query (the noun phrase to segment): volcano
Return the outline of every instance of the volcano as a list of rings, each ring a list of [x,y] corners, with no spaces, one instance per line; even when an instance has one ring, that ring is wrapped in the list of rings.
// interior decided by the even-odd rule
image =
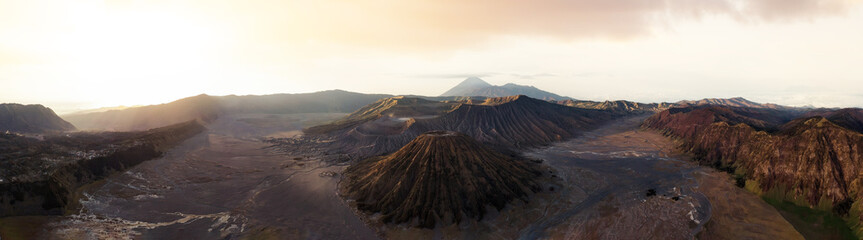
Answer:
[[[616,116],[609,111],[569,107],[521,95],[507,97],[489,98],[482,101],[447,102],[409,101],[411,99],[399,99],[397,104],[375,104],[365,107],[346,118],[332,123],[305,129],[306,134],[315,135],[329,144],[328,148],[361,159],[391,153],[395,151],[423,133],[436,130],[444,130],[461,132],[494,149],[507,153],[513,150],[541,146],[573,137],[586,130],[594,128]],[[400,116],[416,116],[417,112],[426,116],[397,119],[387,116],[393,114]]]
[[[500,210],[508,203],[516,199],[527,201],[529,193],[540,191],[540,187],[536,180],[541,174],[537,167],[527,160],[498,153],[484,146],[469,136],[461,133],[448,131],[430,131],[419,136],[397,151],[389,155],[366,159],[346,169],[345,175],[348,179],[344,190],[348,197],[356,200],[357,208],[368,213],[381,213],[381,221],[388,223],[406,223],[420,227],[429,228],[472,220],[481,220],[486,213],[486,206],[492,206]]]

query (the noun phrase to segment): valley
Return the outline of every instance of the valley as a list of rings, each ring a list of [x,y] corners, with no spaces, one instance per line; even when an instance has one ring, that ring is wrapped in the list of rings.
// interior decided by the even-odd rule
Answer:
[[[8,132],[2,135],[2,181],[0,239],[589,239],[848,239],[859,215],[859,162],[861,109],[807,109],[757,103],[741,98],[655,103],[623,101],[541,100],[525,95],[504,96],[438,97],[374,95],[335,91],[317,93],[256,96],[196,96],[165,104],[82,114],[72,122],[97,130],[75,131]],[[28,129],[51,129],[68,124],[60,121],[25,121],[14,111],[3,114]],[[51,110],[30,104],[37,119],[59,119]],[[142,131],[135,130],[179,121],[183,123]]]
[[[335,192],[340,177],[330,173],[341,172],[344,166],[323,163],[314,156],[292,156],[275,151],[258,138],[270,134],[301,129],[309,123],[344,116],[331,114],[290,114],[286,115],[243,115],[222,117],[210,126],[208,130],[190,139],[167,153],[164,157],[146,162],[124,172],[87,187],[82,193],[80,211],[64,217],[46,217],[27,238],[53,239],[158,238],[190,238],[194,239],[264,237],[279,239],[312,238],[332,239],[347,236],[369,239],[375,238],[374,232],[367,228],[341,200]],[[248,124],[274,118],[287,119],[280,126]],[[25,229],[0,229],[0,238],[7,239],[13,232]],[[0,222],[14,222],[14,217]]]
[[[43,239],[118,238],[160,238],[164,237],[284,239],[305,238],[341,239],[410,238],[516,238],[520,239],[561,238],[688,238],[708,234],[719,239],[745,237],[746,231],[722,231],[732,225],[774,236],[800,237],[777,212],[754,195],[736,187],[726,174],[690,162],[675,150],[672,141],[656,132],[640,130],[638,125],[648,114],[617,120],[570,140],[528,151],[526,157],[544,160],[542,191],[533,194],[528,202],[515,202],[499,211],[492,211],[482,220],[432,229],[408,228],[377,223],[352,210],[338,193],[338,187],[345,165],[322,161],[321,156],[293,155],[272,148],[260,138],[278,132],[289,132],[303,127],[305,123],[322,122],[344,116],[338,114],[228,115],[210,125],[209,129],[172,150],[162,158],[149,161],[84,189],[80,212],[64,217],[47,217],[32,234]],[[277,127],[265,119],[292,119]],[[765,235],[747,235],[755,239]]]
[[[658,1],[548,0],[526,1],[203,1],[32,1],[0,0],[0,240],[643,240],[863,240],[863,67],[863,31],[863,0],[772,0]]]

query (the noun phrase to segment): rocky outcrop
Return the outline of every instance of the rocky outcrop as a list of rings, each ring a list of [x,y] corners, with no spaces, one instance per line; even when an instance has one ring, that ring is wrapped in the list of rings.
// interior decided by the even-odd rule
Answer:
[[[455,101],[433,101],[414,97],[396,96],[398,97],[385,98],[360,108],[344,118],[332,123],[328,124],[311,127],[303,130],[307,134],[320,134],[347,128],[360,126],[362,124],[384,118],[387,119],[412,118],[435,117],[446,113],[450,111],[460,103]],[[395,124],[393,125],[404,126],[408,124]]]
[[[832,122],[838,125],[848,129],[863,133],[863,109],[857,108],[846,108],[844,109],[824,109],[814,110],[806,113],[805,116],[821,116],[826,118]]]
[[[432,131],[419,136],[394,153],[361,161],[345,170],[346,181],[344,191],[349,198],[355,199],[357,208],[370,214],[381,213],[381,221],[388,223],[407,223],[411,225],[429,228],[472,220],[481,220],[486,212],[486,206],[492,206],[500,210],[508,203],[516,199],[527,201],[530,194],[541,190],[535,179],[541,174],[531,162],[499,153],[480,144],[469,136],[457,132],[441,131]]]
[[[39,105],[5,104],[0,104],[0,132],[35,133],[51,133],[67,131],[71,131],[76,129],[73,125],[57,116],[54,111],[49,108]]]
[[[707,98],[699,100],[686,100],[675,103],[675,107],[683,107],[708,106],[721,106],[725,107],[746,108],[768,108],[773,109],[792,110],[795,108],[775,104],[767,103],[757,103],[746,99],[741,97],[737,97],[733,98]]]
[[[595,101],[569,100],[562,101],[556,103],[572,107],[590,109],[605,110],[617,113],[638,113],[659,112],[668,108],[673,104],[667,103],[641,103],[622,100],[597,102]]]
[[[780,125],[800,115],[796,112],[762,108],[749,108],[702,105],[704,106],[682,107],[674,107],[658,113],[645,120],[644,126],[661,130],[667,133],[678,137],[689,138],[693,137],[697,134],[705,127],[713,123],[724,122],[730,125],[744,124],[759,130],[763,130],[771,132],[776,131]]]
[[[123,171],[140,163],[160,156],[169,149],[182,141],[203,131],[205,127],[194,121],[147,131],[131,133],[84,133],[53,137],[40,141],[13,136],[4,136],[0,145],[6,152],[0,156],[0,165],[4,170],[0,176],[0,216],[63,214],[66,208],[77,201],[76,192],[79,187],[104,178],[113,173]]]

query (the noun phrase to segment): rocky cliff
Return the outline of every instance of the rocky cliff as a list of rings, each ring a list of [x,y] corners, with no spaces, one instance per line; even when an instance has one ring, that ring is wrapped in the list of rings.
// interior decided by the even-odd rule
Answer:
[[[113,173],[123,171],[140,163],[160,156],[170,148],[186,139],[203,131],[205,127],[194,121],[142,132],[120,133],[82,133],[60,136],[49,137],[44,140],[37,140],[15,135],[3,135],[0,139],[0,146],[3,150],[0,159],[0,216],[62,214],[69,206],[77,201],[76,191],[79,187],[104,178]]]
[[[838,125],[826,118],[819,116],[798,118],[778,125],[779,120],[789,116],[782,112],[771,114],[762,109],[719,107],[670,109],[650,117],[643,123],[644,127],[660,130],[666,134],[681,139],[681,149],[694,155],[695,159],[701,163],[732,172],[740,178],[739,184],[774,197],[843,214],[860,211],[863,197],[863,134]]]

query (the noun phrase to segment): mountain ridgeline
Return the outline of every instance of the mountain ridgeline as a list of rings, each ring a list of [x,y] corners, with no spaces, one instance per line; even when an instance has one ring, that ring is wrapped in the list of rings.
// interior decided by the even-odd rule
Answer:
[[[349,198],[355,199],[357,208],[371,214],[380,212],[382,221],[386,223],[406,223],[426,228],[432,228],[471,220],[480,221],[486,213],[486,206],[492,206],[499,210],[512,201],[518,199],[526,202],[531,194],[542,190],[536,180],[541,174],[536,163],[499,153],[481,144],[470,137],[461,133],[444,131],[432,131],[420,135],[392,154],[367,159],[347,168],[345,174],[348,180],[343,190]]]
[[[674,104],[668,103],[641,103],[622,100],[596,102],[598,101],[588,101],[567,99],[569,100],[555,101],[559,104],[579,108],[603,110],[611,111],[617,113],[647,113],[658,112],[667,109]]]
[[[460,132],[470,136],[481,142],[497,149],[521,149],[540,146],[570,138],[586,130],[591,129],[617,116],[608,111],[574,108],[520,95],[500,98],[489,98],[484,101],[440,102],[404,98],[383,100],[360,110],[343,119],[330,124],[305,129],[306,134],[324,140],[332,145],[332,149],[363,158],[393,152],[424,132],[436,130],[444,130]]]
[[[59,117],[49,108],[39,105],[5,104],[0,104],[0,132],[6,131],[20,133],[52,133],[76,130],[75,126]]]
[[[223,114],[244,113],[255,113],[276,114],[301,113],[351,112],[360,107],[390,95],[353,93],[339,90],[332,90],[312,93],[296,94],[279,94],[258,96],[254,95],[244,96],[218,96],[200,95],[182,99],[169,103],[100,112],[67,115],[63,117],[82,130],[127,131],[138,131],[180,123],[192,120],[199,120],[206,123],[213,121]]]

